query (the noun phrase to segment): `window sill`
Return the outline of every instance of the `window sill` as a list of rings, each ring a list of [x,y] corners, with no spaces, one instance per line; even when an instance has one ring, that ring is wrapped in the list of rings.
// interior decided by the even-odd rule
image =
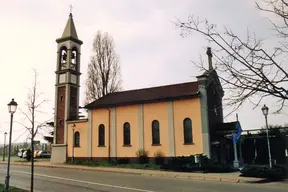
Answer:
[[[153,144],[150,146],[161,146],[161,144]]]
[[[107,147],[104,145],[98,145],[98,147]]]
[[[183,143],[183,145],[194,145],[193,141],[192,143]]]
[[[132,147],[132,145],[123,145],[123,147]]]
[[[80,146],[72,146],[75,148],[80,148]]]

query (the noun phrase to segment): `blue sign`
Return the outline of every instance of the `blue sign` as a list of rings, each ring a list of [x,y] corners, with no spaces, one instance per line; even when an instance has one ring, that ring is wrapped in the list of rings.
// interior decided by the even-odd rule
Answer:
[[[235,145],[240,138],[242,131],[241,125],[240,124],[238,120],[236,126],[237,131],[236,135],[233,136],[233,144]]]

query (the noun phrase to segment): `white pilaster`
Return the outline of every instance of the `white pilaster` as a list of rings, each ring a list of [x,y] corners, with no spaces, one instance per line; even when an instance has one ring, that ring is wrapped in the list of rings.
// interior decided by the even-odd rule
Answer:
[[[143,104],[139,104],[138,107],[138,135],[139,145],[139,149],[144,149],[144,128],[142,127],[144,127],[143,123],[144,125],[143,118]]]
[[[92,130],[92,119],[93,121],[92,116],[92,110],[88,110],[88,137],[87,139],[88,143],[87,147],[88,145],[88,157],[92,157],[92,133],[93,135]]]
[[[168,104],[168,124],[169,146],[169,156],[173,157],[174,155],[175,157],[175,145],[174,128],[174,114],[173,101],[169,101]]]

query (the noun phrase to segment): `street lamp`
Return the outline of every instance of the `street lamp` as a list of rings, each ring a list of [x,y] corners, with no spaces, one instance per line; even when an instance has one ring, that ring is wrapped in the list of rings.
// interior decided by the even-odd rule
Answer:
[[[72,126],[73,135],[72,139],[73,137],[72,151],[72,163],[74,163],[74,154],[75,140],[75,129],[76,125],[74,123]]]
[[[271,157],[270,144],[269,138],[268,123],[267,118],[269,110],[269,109],[264,103],[264,105],[261,110],[262,110],[264,117],[265,115],[266,129],[267,143],[268,147],[269,161],[269,165],[271,169],[272,167],[272,161]]]
[[[4,142],[3,155],[3,161],[5,161],[5,154],[6,156],[5,152],[6,148],[5,150],[6,146],[6,140],[7,132],[5,132],[4,135]]]
[[[17,107],[17,103],[16,103],[13,98],[12,100],[8,105],[8,110],[10,114],[10,126],[9,143],[8,160],[7,173],[5,181],[5,190],[3,191],[8,192],[9,187],[10,173],[10,165],[11,149],[12,132],[13,120],[13,115],[16,111]]]

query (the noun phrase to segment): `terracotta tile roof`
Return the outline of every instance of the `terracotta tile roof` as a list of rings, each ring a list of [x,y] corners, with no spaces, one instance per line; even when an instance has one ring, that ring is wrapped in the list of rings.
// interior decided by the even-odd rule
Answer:
[[[193,82],[189,82],[185,83],[168,85],[141,89],[124,91],[113,93],[107,95],[85,106],[86,109],[102,108],[132,104],[136,104],[154,102],[167,101],[177,99],[186,98],[190,98],[198,95],[198,89],[199,85],[197,81]]]

